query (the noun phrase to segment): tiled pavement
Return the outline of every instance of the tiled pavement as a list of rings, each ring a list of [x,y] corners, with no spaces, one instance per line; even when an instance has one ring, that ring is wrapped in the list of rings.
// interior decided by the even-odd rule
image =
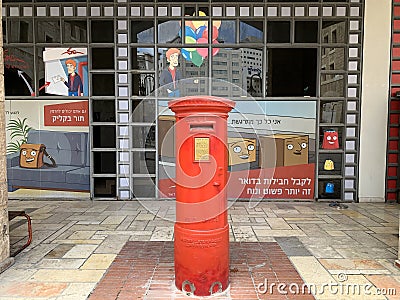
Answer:
[[[142,299],[163,300],[167,299],[184,300],[191,298],[174,287],[174,246],[172,241],[163,242],[157,241],[146,241],[144,242],[127,242],[91,295],[88,300],[121,300]],[[286,255],[276,242],[230,242],[230,287],[224,292],[212,295],[214,300],[250,300],[264,298],[271,300],[315,300],[313,296],[309,294],[303,281]],[[304,294],[288,295],[273,293],[268,293],[265,287],[272,284],[277,285],[282,282],[289,282],[305,289]],[[255,287],[254,282],[262,283],[259,288]],[[190,292],[188,284],[186,292]],[[219,291],[215,288],[214,292]]]
[[[245,202],[236,202],[229,209],[229,219],[232,242],[277,242],[305,282],[318,287],[315,299],[400,299],[400,269],[393,266],[398,247],[398,218],[399,205],[375,204],[349,204],[349,208],[340,210],[330,207],[325,203],[309,203],[279,202],[252,204]],[[19,201],[13,200],[9,202],[9,210],[27,210],[32,218],[33,230],[33,243],[16,257],[14,265],[0,275],[0,299],[86,299],[127,241],[173,241],[174,201],[157,202],[81,201]],[[10,225],[10,235],[13,249],[23,242],[26,235],[26,223],[15,218]],[[396,288],[397,296],[377,295],[379,291],[391,294]],[[331,291],[325,284],[333,285]]]

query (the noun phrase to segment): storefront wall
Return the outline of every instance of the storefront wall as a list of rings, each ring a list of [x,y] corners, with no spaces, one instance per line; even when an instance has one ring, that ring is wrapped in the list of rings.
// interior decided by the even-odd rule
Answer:
[[[214,2],[110,2],[33,3],[4,1],[6,88],[9,156],[8,160],[10,197],[61,196],[92,197],[96,199],[173,198],[173,168],[175,163],[173,144],[173,117],[166,107],[170,98],[187,95],[208,94],[230,98],[237,102],[237,109],[230,116],[228,128],[232,198],[261,199],[344,200],[348,201],[383,200],[384,180],[380,183],[371,175],[384,171],[385,149],[377,149],[377,140],[386,137],[380,131],[384,106],[376,103],[378,93],[383,105],[386,80],[384,70],[388,63],[379,64],[384,45],[371,42],[387,27],[381,18],[390,12],[390,4],[381,6],[381,1],[367,0],[366,8],[371,17],[366,16],[364,25],[364,4],[362,0],[336,1],[274,1],[270,0],[238,3]],[[21,166],[21,143],[45,144],[47,151],[56,160],[56,166],[43,154],[48,165],[31,167]],[[183,78],[178,88],[170,77],[170,55],[174,51],[178,57],[176,76]],[[299,153],[290,158],[294,143],[300,145]],[[277,160],[271,165],[271,152],[275,152]],[[372,73],[379,74],[382,81],[374,79]],[[363,51],[363,38],[368,48]],[[373,132],[374,139],[367,138]]]
[[[392,0],[381,1],[377,0],[368,0],[365,4],[364,41],[362,91],[360,147],[359,188],[359,202],[385,202],[385,196],[386,160],[387,138],[387,123],[389,87],[390,54],[391,32],[391,12]]]

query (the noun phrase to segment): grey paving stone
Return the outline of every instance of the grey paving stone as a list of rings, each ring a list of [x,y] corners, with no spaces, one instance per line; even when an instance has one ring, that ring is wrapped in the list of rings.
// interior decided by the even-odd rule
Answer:
[[[289,256],[312,256],[312,254],[308,251],[300,240],[296,237],[275,237],[275,239],[278,243],[284,252]]]

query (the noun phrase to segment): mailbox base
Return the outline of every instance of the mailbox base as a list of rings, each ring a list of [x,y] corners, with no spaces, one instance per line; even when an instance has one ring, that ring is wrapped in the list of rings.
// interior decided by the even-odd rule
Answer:
[[[175,256],[175,286],[181,291],[192,294],[196,296],[208,296],[225,291],[229,285],[229,229],[228,225],[222,228],[218,229],[203,231],[194,230],[183,228],[178,222],[175,226],[174,254]]]

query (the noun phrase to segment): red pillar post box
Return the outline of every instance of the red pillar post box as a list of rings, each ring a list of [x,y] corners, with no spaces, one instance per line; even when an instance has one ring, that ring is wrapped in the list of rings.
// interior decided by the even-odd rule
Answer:
[[[227,290],[229,283],[229,229],[227,219],[227,196],[225,188],[227,180],[228,154],[227,147],[227,123],[228,113],[236,104],[232,101],[221,98],[204,96],[191,96],[177,99],[169,102],[169,107],[176,115],[175,135],[176,151],[176,221],[174,229],[175,284],[178,289],[198,296],[207,296]]]

